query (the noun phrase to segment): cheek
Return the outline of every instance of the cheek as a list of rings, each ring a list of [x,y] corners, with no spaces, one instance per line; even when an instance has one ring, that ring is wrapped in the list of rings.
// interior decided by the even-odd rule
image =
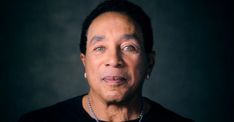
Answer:
[[[144,77],[146,70],[146,61],[142,59],[146,59],[142,56],[140,56],[138,57],[133,58],[133,60],[128,62],[129,66],[128,65],[130,72],[131,70],[132,77],[134,81],[138,81],[138,82],[144,79]]]
[[[88,57],[87,59],[86,57],[86,62],[85,71],[87,74],[87,79],[89,86],[91,86],[93,88],[97,88],[98,85],[100,72],[99,73],[98,67],[99,61],[94,59],[93,57]]]
[[[92,76],[90,75],[91,73],[93,77],[93,75],[96,75],[95,71],[96,72],[98,72],[98,68],[100,63],[100,60],[97,60],[95,57],[91,56],[87,56],[86,61],[85,71],[88,73],[86,74]]]

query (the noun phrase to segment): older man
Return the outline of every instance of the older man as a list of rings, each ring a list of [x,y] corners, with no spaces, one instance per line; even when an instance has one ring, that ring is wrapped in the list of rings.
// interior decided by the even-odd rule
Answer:
[[[29,121],[52,122],[71,122],[80,121],[84,122],[103,121],[117,121],[146,122],[186,122],[191,120],[182,117],[166,109],[149,99],[142,96],[142,88],[145,79],[149,79],[154,63],[154,52],[152,48],[153,42],[152,32],[150,20],[140,7],[127,1],[121,0],[113,0],[109,1],[105,1],[98,6],[92,12],[86,19],[83,24],[80,43],[80,48],[81,52],[80,57],[85,69],[84,77],[86,78],[90,88],[88,93],[43,109],[32,112],[22,117],[20,121],[25,122]]]

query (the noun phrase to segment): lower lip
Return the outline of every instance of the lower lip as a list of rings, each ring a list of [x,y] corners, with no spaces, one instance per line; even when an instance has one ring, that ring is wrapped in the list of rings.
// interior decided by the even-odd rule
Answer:
[[[127,81],[125,80],[110,80],[104,79],[105,82],[110,85],[120,85],[125,83]]]

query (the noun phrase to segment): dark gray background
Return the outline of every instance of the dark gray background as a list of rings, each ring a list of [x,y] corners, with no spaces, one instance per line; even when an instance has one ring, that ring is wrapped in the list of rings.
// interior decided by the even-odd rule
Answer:
[[[233,113],[233,78],[232,49],[231,45],[233,28],[231,28],[231,4],[223,0],[191,0],[131,0],[135,3],[141,6],[151,18],[154,31],[154,47],[157,52],[156,60],[156,64],[150,80],[145,82],[144,89],[144,95],[158,102],[164,106],[182,115],[193,119],[198,122],[211,122],[231,121]],[[86,16],[101,0],[86,0],[84,1],[72,0],[9,0],[6,2],[2,2],[3,20],[2,24],[3,30],[1,38],[1,61],[3,72],[2,72],[0,88],[1,88],[1,106],[0,111],[1,113],[0,122],[12,122],[17,120],[19,116],[26,112],[51,105],[64,100],[87,92],[88,87],[83,76],[83,67],[79,58],[79,51],[78,47],[81,27],[82,22]]]

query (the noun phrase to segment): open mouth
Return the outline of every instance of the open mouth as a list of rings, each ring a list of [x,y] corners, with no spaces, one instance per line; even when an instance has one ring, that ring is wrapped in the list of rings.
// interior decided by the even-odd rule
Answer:
[[[107,76],[103,77],[103,80],[107,83],[111,85],[120,85],[126,82],[127,80],[125,77],[121,76]]]

